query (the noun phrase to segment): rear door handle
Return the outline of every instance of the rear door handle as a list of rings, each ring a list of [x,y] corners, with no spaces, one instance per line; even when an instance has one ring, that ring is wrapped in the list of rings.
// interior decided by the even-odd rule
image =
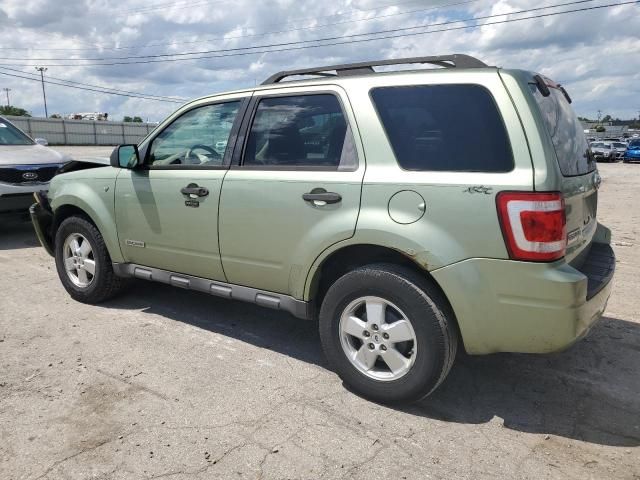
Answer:
[[[194,197],[204,197],[210,194],[208,188],[198,186],[196,183],[191,183],[185,187],[180,190],[183,195],[188,195]]]
[[[333,192],[328,192],[322,188],[314,188],[311,192],[305,193],[302,196],[303,200],[310,202],[312,202],[317,205],[330,204],[334,204],[339,202],[343,199],[340,194]]]

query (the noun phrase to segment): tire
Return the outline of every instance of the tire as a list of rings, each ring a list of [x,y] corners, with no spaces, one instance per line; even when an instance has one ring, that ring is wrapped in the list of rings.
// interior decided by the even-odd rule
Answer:
[[[331,366],[349,388],[356,393],[375,402],[390,404],[414,402],[426,397],[440,385],[447,375],[456,356],[458,337],[453,313],[440,292],[430,281],[409,269],[391,264],[376,264],[356,269],[339,278],[328,290],[322,302],[319,317],[319,331],[324,352]],[[379,332],[390,331],[389,325],[401,326],[395,322],[403,322],[403,335],[397,335],[397,339],[409,338],[413,332],[413,340],[394,343],[387,335],[386,345]],[[370,300],[371,304],[372,319],[376,319],[376,302],[386,303],[385,314],[378,317],[383,319],[384,324],[375,329],[375,325],[367,319]],[[386,363],[389,353],[393,353],[394,365],[404,365],[395,371]],[[354,331],[364,323],[365,327],[361,337],[353,336],[344,330]],[[371,363],[370,351],[376,358],[374,365],[368,371],[366,363]],[[412,332],[407,329],[403,319],[409,322]],[[405,358],[398,362],[397,352]],[[366,362],[360,364],[357,358],[365,358]],[[363,323],[354,323],[353,317]],[[361,349],[370,349],[363,354]]]
[[[110,257],[102,236],[98,229],[84,217],[72,216],[62,222],[56,232],[55,239],[55,259],[58,275],[64,287],[72,298],[83,303],[96,304],[107,300],[118,294],[124,284],[124,280],[114,274]],[[75,257],[70,259],[82,263],[79,268],[69,272],[65,263],[65,254],[68,258],[70,250],[64,250],[71,247],[73,237],[83,249],[90,247],[91,251],[86,258]],[[93,274],[89,268],[93,260]],[[84,241],[88,242],[89,247],[85,245]],[[81,274],[82,269],[85,273]]]

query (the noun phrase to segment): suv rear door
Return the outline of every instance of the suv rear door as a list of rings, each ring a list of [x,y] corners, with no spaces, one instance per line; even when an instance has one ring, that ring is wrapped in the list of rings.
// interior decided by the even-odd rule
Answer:
[[[234,151],[234,161],[223,181],[220,204],[220,249],[224,271],[230,283],[301,297],[307,268],[324,249],[337,242],[353,236],[360,207],[361,186],[365,167],[361,149],[352,130],[354,123],[346,94],[337,86],[323,85],[318,87],[281,88],[255,93],[248,111]]]

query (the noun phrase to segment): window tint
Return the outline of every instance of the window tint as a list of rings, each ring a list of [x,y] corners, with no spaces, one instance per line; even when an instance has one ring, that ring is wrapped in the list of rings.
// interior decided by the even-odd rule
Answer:
[[[178,118],[160,133],[152,142],[150,152],[149,163],[151,167],[158,167],[171,165],[210,166],[218,166],[222,165],[227,143],[239,106],[240,102],[239,101],[203,106],[189,111]]]
[[[374,88],[370,93],[398,162],[403,169],[425,171],[460,171],[505,172],[512,170],[514,165],[510,146],[505,128],[494,101],[487,90],[477,85],[427,85],[419,86]]]
[[[530,90],[540,110],[543,121],[552,140],[561,172],[565,176],[571,176],[582,175],[593,171],[596,167],[595,159],[591,153],[583,129],[572,108],[560,90],[556,88],[550,88],[550,96],[544,97],[540,92],[535,84],[530,84]]]
[[[356,156],[353,138],[337,98],[330,94],[318,94],[261,99],[259,102],[249,134],[244,155],[244,166],[323,167],[345,169],[352,169],[356,167]]]

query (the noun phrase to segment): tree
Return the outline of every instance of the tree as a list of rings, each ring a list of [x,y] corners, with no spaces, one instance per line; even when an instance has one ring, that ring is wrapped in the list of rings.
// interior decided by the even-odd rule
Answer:
[[[21,116],[30,117],[31,115],[25,109],[13,106],[0,106],[0,114],[4,115],[17,116]]]
[[[605,115],[601,120],[601,122],[606,123],[613,121],[611,115]]]
[[[139,116],[134,116],[132,120],[132,122],[141,123],[143,122],[142,118]]]
[[[132,117],[128,116],[124,116],[123,118],[123,122],[132,122]]]
[[[56,119],[60,119],[62,118],[61,115],[57,114],[53,114],[48,118]]]
[[[601,125],[598,125],[596,128],[596,132],[601,133],[606,131],[605,127]]]
[[[133,116],[135,117],[128,116],[124,116],[123,121],[124,122],[129,122],[142,123],[143,121],[141,117],[139,116]]]

